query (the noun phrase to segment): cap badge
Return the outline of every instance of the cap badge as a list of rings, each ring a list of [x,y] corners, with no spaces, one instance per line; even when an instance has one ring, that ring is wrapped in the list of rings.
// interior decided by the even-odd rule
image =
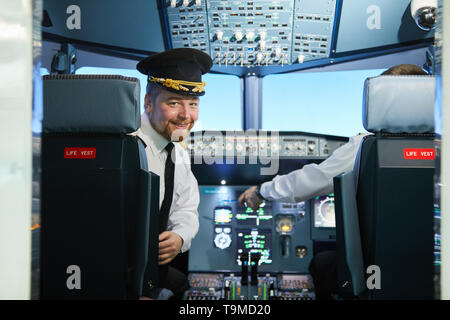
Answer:
[[[206,86],[206,82],[192,82],[179,80],[175,80],[167,78],[165,78],[167,79],[150,76],[148,81],[152,82],[156,82],[161,84],[164,86],[172,88],[176,90],[190,91],[195,92],[204,92],[204,86]],[[195,87],[191,90],[189,89],[184,86],[188,86]]]

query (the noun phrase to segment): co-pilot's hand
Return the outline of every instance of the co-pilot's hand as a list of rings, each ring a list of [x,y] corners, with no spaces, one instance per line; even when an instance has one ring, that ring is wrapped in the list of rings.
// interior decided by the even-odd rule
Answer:
[[[250,207],[254,211],[258,210],[259,207],[262,202],[262,198],[258,197],[257,192],[256,193],[257,187],[255,186],[249,188],[243,193],[239,196],[238,200],[241,204],[241,205]]]
[[[174,259],[179,252],[180,254],[183,243],[183,239],[176,233],[171,231],[163,231],[159,236],[159,254],[158,258],[159,262],[159,265],[164,265],[168,263]]]

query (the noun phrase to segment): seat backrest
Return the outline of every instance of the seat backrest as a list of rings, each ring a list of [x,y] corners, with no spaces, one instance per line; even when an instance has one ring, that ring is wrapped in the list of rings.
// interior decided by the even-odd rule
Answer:
[[[372,299],[433,299],[433,205],[434,145],[434,97],[435,79],[430,76],[380,76],[366,80],[364,89],[363,118],[364,128],[376,134],[367,136],[362,141],[353,174],[357,176],[356,200],[362,252],[367,281],[368,297]],[[342,193],[335,196],[342,198]],[[352,262],[347,260],[347,267]],[[343,214],[337,211],[337,215]]]
[[[89,75],[54,75],[44,77],[44,111],[42,145],[42,162],[41,299],[133,299],[139,297],[144,283],[150,281],[157,282],[157,248],[159,197],[159,177],[149,174],[144,142],[137,137],[129,134],[140,128],[140,87],[138,79],[119,76]],[[149,263],[153,265],[152,272],[148,272]]]
[[[338,286],[342,292],[353,294],[355,296],[359,296],[366,291],[365,272],[361,242],[360,237],[360,232],[353,171],[342,174],[334,178],[335,209],[336,229],[336,238],[338,254],[337,255],[338,277]]]

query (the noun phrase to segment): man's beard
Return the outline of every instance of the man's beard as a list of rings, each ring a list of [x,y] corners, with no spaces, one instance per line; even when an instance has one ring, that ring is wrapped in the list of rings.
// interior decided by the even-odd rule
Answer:
[[[193,122],[186,123],[180,124],[183,125],[187,125],[187,127],[182,129],[183,128],[177,128],[170,132],[169,127],[169,122],[166,127],[165,132],[168,139],[173,142],[181,142],[185,140],[188,136],[194,124]],[[174,125],[174,123],[171,124]]]

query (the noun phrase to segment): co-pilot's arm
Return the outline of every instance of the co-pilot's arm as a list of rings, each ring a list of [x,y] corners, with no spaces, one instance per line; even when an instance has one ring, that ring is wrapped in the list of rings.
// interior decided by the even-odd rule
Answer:
[[[287,202],[299,202],[307,200],[320,195],[326,195],[333,192],[333,178],[341,173],[353,170],[356,156],[362,139],[366,134],[360,134],[350,138],[349,142],[334,151],[331,156],[319,164],[310,164],[306,165],[302,168],[285,175],[277,176],[272,180],[261,185],[260,192],[263,197],[269,200],[277,200]]]

